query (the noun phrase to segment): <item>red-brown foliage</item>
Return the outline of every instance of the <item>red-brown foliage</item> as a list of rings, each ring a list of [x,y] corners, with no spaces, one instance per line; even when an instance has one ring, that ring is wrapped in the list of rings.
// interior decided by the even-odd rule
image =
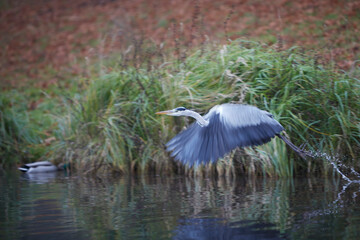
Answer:
[[[0,69],[1,86],[9,88],[30,84],[42,87],[57,83],[67,76],[83,74],[82,63],[84,58],[99,54],[101,48],[101,54],[126,48],[130,41],[139,41],[139,37],[150,40],[158,44],[165,41],[170,45],[176,45],[173,34],[177,32],[176,39],[184,41],[183,46],[188,47],[203,43],[206,35],[211,39],[225,42],[227,37],[233,39],[238,37],[261,40],[271,44],[280,39],[281,48],[297,45],[316,50],[326,60],[334,60],[340,68],[349,68],[359,56],[360,1],[318,0],[289,1],[283,0],[266,1],[244,0],[240,1],[230,0],[219,1],[205,0],[158,0],[154,1],[140,0],[113,1],[105,0],[63,0],[59,1],[29,0],[27,1],[8,1],[10,6],[3,6],[0,11],[1,71]],[[174,31],[173,26],[179,28]]]

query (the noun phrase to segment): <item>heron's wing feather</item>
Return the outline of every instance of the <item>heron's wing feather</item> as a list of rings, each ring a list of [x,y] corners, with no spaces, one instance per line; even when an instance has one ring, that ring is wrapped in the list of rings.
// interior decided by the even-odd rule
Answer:
[[[231,104],[222,104],[211,109],[209,113],[214,112],[220,115],[220,121],[227,127],[243,127],[261,125],[259,124],[266,123],[280,125],[274,118],[273,120],[272,114],[265,111],[261,110],[254,106],[249,105]]]
[[[244,105],[239,105],[225,104],[212,109],[204,118],[210,121],[208,126],[202,128],[199,124],[194,123],[176,136],[167,143],[167,150],[172,152],[171,156],[185,164],[192,166],[204,163],[215,162],[226,154],[237,147],[243,147],[261,145],[269,141],[284,129],[270,114],[255,107]]]

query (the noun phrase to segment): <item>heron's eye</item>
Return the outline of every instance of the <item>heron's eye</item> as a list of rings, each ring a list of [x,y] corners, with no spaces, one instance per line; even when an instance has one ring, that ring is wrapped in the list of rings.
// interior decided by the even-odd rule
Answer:
[[[185,111],[187,109],[184,107],[180,107],[176,108],[176,111]]]

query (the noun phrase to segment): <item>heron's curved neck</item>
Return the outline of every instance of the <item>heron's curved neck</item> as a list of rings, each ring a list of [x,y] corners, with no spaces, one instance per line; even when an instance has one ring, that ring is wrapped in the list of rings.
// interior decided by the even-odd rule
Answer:
[[[198,124],[202,127],[204,127],[208,125],[209,123],[209,121],[205,120],[201,115],[196,112],[192,111],[190,111],[190,115],[189,116],[194,118],[196,119]]]

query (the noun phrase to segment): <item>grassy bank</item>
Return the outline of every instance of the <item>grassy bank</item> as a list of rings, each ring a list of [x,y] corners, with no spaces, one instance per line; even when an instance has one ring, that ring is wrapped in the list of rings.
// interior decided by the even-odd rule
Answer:
[[[15,106],[3,100],[0,108],[2,116],[0,152],[2,159],[6,159],[8,153],[18,149],[15,154],[24,158],[16,161],[37,160],[39,155],[55,161],[70,162],[77,168],[86,172],[107,171],[117,171],[125,174],[135,172],[152,172],[163,173],[184,172],[191,175],[194,171],[186,169],[169,159],[168,155],[165,151],[164,144],[192,120],[184,118],[160,117],[153,115],[157,111],[183,106],[205,113],[214,105],[229,102],[253,104],[272,113],[286,129],[287,134],[295,144],[305,143],[307,148],[341,156],[353,166],[359,167],[360,126],[358,117],[360,110],[360,83],[354,73],[337,73],[328,66],[322,66],[311,53],[304,53],[298,48],[279,51],[254,42],[236,41],[229,45],[203,48],[184,59],[172,59],[155,67],[149,67],[149,61],[144,61],[144,66],[133,67],[129,64],[124,65],[115,60],[106,65],[112,69],[95,77],[84,80],[78,94],[64,94],[57,107],[48,108],[48,122],[42,124],[45,130],[39,131],[33,130],[40,124],[38,119],[30,119],[34,112],[27,113],[26,108],[14,110]],[[326,174],[329,166],[320,159],[306,162],[297,157],[283,142],[275,139],[270,143],[260,147],[237,150],[214,166],[208,166],[194,170],[196,174],[217,174],[221,175],[244,174],[255,174],[275,176],[292,176],[296,173],[319,171]],[[37,152],[30,158],[21,151],[25,148]],[[43,143],[53,136],[56,140]],[[42,136],[46,130],[48,136]]]

